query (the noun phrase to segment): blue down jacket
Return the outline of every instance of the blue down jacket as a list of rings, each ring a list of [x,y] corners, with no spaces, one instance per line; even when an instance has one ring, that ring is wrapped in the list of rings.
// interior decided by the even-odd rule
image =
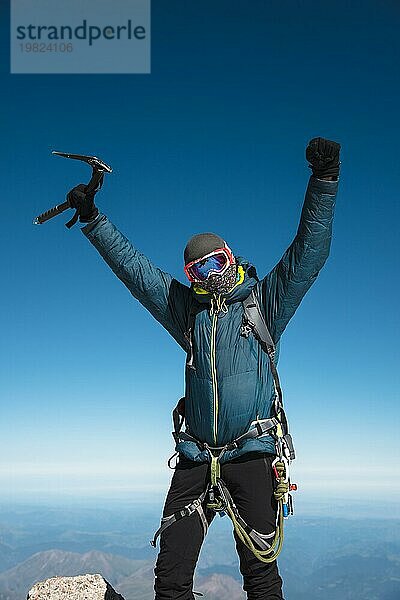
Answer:
[[[124,237],[105,215],[101,214],[82,230],[117,276],[126,286],[134,297],[161,323],[184,350],[188,351],[187,334],[190,310],[196,310],[192,336],[194,368],[186,368],[186,392],[185,396],[186,430],[197,439],[211,446],[223,446],[247,431],[254,420],[269,417],[273,399],[273,382],[267,357],[251,334],[248,338],[241,336],[243,309],[242,302],[254,288],[279,354],[279,340],[285,328],[328,257],[331,241],[333,215],[338,182],[320,180],[311,176],[307,189],[297,234],[279,262],[263,279],[259,280],[254,267],[242,258],[238,259],[240,265],[237,284],[225,298],[225,303],[218,308],[209,294],[183,284],[155,266]],[[222,463],[248,452],[274,452],[274,444],[270,435],[259,439],[245,441],[241,447],[225,453]],[[177,444],[177,450],[192,460],[203,462],[208,461],[208,453],[192,441],[184,441]]]

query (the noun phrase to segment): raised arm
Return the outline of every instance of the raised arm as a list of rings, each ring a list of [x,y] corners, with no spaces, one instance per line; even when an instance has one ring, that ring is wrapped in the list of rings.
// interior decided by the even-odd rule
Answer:
[[[329,254],[332,235],[332,224],[338,184],[337,178],[339,170],[339,144],[320,138],[310,141],[306,154],[313,171],[307,188],[299,226],[294,240],[272,271],[258,283],[258,293],[265,311],[266,319],[275,343],[279,341],[281,335],[323,266]],[[313,141],[320,153],[309,151]]]
[[[187,349],[184,335],[186,328],[188,305],[190,298],[190,288],[177,281],[169,274],[154,266],[148,258],[139,252],[105,215],[99,213],[95,220],[81,229],[95,247],[106,262],[131,293],[173,337],[183,349]]]

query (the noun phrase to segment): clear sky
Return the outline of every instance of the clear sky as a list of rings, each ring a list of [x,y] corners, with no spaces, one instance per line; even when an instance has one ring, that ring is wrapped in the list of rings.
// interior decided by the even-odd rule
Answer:
[[[165,490],[170,474],[164,463],[173,450],[169,413],[183,392],[184,353],[118,281],[77,227],[69,231],[64,227],[65,215],[39,227],[32,226],[33,216],[62,201],[69,188],[90,178],[89,167],[51,156],[51,149],[98,155],[115,168],[96,199],[102,211],[156,264],[184,282],[182,251],[191,234],[209,230],[224,236],[235,252],[252,260],[261,276],[271,270],[295,236],[309,173],[303,153],[309,138],[323,136],[342,143],[342,168],[330,259],[285,331],[281,345],[280,369],[288,414],[298,453],[294,474],[305,493],[378,496],[383,491],[387,498],[400,491],[399,474],[398,230],[399,212],[399,49],[400,8],[397,2],[228,1],[178,2],[152,1],[152,73],[148,75],[9,75],[8,13],[2,1],[1,45],[2,293],[0,363],[0,493],[61,492],[80,494],[99,491],[116,496],[124,490]]]

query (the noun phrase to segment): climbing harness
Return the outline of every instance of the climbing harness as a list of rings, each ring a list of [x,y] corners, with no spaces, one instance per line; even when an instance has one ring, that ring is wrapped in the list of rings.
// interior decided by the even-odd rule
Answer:
[[[247,337],[252,333],[268,356],[274,387],[273,417],[258,419],[252,423],[248,431],[224,446],[214,447],[200,441],[186,431],[182,431],[185,418],[184,413],[184,404],[185,398],[181,398],[173,412],[174,429],[173,434],[176,444],[182,441],[194,442],[200,449],[208,452],[210,460],[210,480],[200,497],[173,514],[162,518],[160,526],[151,542],[152,547],[156,546],[157,538],[172,524],[182,518],[197,512],[200,518],[205,536],[208,528],[208,523],[203,507],[213,511],[221,516],[228,515],[232,521],[234,529],[238,537],[261,562],[269,563],[275,561],[282,548],[284,536],[283,520],[294,513],[291,492],[297,489],[296,484],[291,484],[289,473],[290,462],[296,457],[283,406],[283,397],[275,361],[275,346],[262,314],[254,290],[243,302],[244,311],[241,335]],[[276,457],[272,463],[272,467],[276,480],[274,495],[277,505],[277,510],[275,530],[267,534],[263,534],[250,527],[242,518],[221,476],[221,460],[226,451],[237,449],[247,440],[260,438],[266,435],[273,436],[275,443]],[[189,348],[186,364],[187,368],[193,368],[192,332],[197,312],[193,309],[189,316],[189,328],[186,336]],[[219,299],[213,299],[211,311],[227,310],[226,305]],[[171,467],[171,460],[179,454],[176,451],[167,463]]]

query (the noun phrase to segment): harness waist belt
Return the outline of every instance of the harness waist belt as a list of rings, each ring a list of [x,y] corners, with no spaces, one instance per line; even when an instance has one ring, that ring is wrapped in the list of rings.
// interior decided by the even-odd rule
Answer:
[[[244,434],[243,434],[231,442],[223,446],[212,447],[186,432],[178,431],[173,432],[173,435],[176,442],[183,441],[191,441],[197,444],[202,449],[206,449],[218,453],[223,451],[236,449],[241,443],[249,439],[256,439],[271,432],[272,430],[276,428],[279,422],[275,417],[271,417],[271,418],[259,420],[254,422],[254,427],[252,427]]]

